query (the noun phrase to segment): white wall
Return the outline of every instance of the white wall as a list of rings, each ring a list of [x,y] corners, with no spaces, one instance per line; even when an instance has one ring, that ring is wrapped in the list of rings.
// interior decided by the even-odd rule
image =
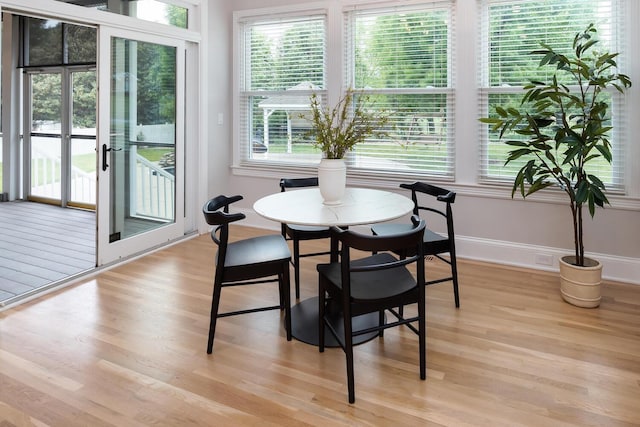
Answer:
[[[574,250],[570,211],[564,200],[551,195],[523,200],[510,198],[510,188],[489,188],[477,186],[468,165],[476,159],[475,134],[463,131],[457,134],[457,184],[443,184],[458,192],[454,212],[459,257],[503,263],[557,271],[557,258]],[[246,223],[276,229],[278,225],[261,219],[253,213],[251,207],[258,198],[277,191],[281,172],[248,171],[232,167],[232,66],[233,62],[232,12],[236,10],[309,3],[304,0],[237,0],[233,2],[214,0],[209,3],[210,26],[209,79],[210,100],[209,107],[209,187],[211,196],[222,194],[242,194],[245,199],[236,206],[248,215]],[[598,211],[593,221],[587,216],[585,238],[587,251],[604,263],[604,278],[640,284],[640,202],[638,198],[632,200],[613,197],[612,206]],[[640,135],[640,66],[640,45],[631,46],[629,73],[635,85],[629,93],[632,106],[631,135]],[[458,18],[458,31],[475,31],[469,27],[475,8],[475,0],[458,0],[458,7],[468,11]],[[348,184],[396,189],[399,181],[366,181],[349,175]],[[632,0],[630,22],[640,22],[640,7]],[[640,187],[640,174],[634,171],[630,185],[637,194]],[[536,263],[539,254],[552,256],[553,261],[551,266]],[[313,175],[315,170],[301,171],[299,175]],[[223,114],[223,125],[217,125],[219,113]],[[458,61],[470,59],[466,51],[465,56],[459,55]],[[459,82],[457,90],[463,90],[465,82]],[[629,141],[631,145],[637,144],[637,136]],[[637,164],[637,160],[629,159],[629,166]]]
[[[209,14],[208,41],[208,74],[205,78],[208,84],[209,96],[208,112],[209,116],[208,129],[209,135],[206,135],[208,161],[199,163],[207,170],[209,194],[210,198],[220,194],[240,193],[236,190],[232,189],[230,181],[231,175],[230,167],[232,160],[232,81],[231,77],[232,65],[232,2],[225,0],[209,0],[208,7]]]

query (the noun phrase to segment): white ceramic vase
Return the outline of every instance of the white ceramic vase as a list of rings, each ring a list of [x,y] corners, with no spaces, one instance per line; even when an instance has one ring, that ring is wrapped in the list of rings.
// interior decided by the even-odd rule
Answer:
[[[345,191],[346,183],[346,167],[344,159],[322,159],[318,167],[318,171],[319,189],[324,201],[324,204],[329,205],[336,205],[340,204]]]
[[[561,283],[561,293],[564,300],[569,303],[580,307],[593,308],[599,306],[601,299],[601,286],[602,264],[596,260],[585,258],[585,267],[574,266],[575,256],[565,256],[559,259]]]

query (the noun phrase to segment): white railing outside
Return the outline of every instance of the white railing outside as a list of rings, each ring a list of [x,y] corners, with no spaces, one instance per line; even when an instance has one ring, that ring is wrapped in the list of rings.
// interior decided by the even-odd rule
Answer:
[[[39,144],[32,144],[31,165],[31,194],[35,196],[56,199],[61,199],[61,182],[60,178],[61,162],[61,157],[46,151],[38,149]],[[95,205],[96,201],[96,178],[95,173],[88,173],[72,165],[71,170],[71,200],[75,202]]]
[[[147,159],[137,154],[137,149],[135,145],[130,147],[130,158],[134,160],[130,162],[130,176],[133,181],[130,190],[130,215],[136,217],[144,217],[157,219],[165,221],[173,221],[175,218],[175,176]]]
[[[130,216],[150,218],[172,222],[175,218],[175,176],[171,173],[154,163],[139,155],[134,144],[130,149],[130,177],[132,181],[130,187]],[[56,155],[46,150],[37,150],[37,144],[33,144],[31,165],[32,169],[31,180],[32,184],[31,195],[55,199],[61,199],[61,183],[60,179],[61,161],[60,155]],[[88,173],[72,165],[71,170],[71,201],[95,205],[96,201],[96,178],[95,174]]]

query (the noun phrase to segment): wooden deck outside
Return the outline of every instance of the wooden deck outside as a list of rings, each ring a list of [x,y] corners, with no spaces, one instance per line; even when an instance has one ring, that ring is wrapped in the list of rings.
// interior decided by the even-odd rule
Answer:
[[[44,289],[77,274],[95,267],[96,235],[96,218],[93,212],[29,202],[0,202],[0,307]]]

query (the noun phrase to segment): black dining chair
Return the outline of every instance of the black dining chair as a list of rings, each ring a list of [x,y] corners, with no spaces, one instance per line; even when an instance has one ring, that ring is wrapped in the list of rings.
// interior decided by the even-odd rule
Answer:
[[[323,239],[329,238],[329,227],[309,226],[281,223],[281,229],[282,236],[286,239],[292,241],[293,249],[293,255],[291,263],[294,268],[294,273],[295,293],[296,299],[300,299],[300,258],[330,254],[330,250],[319,252],[312,252],[300,253],[300,241]],[[280,180],[281,193],[289,189],[311,187],[318,187],[318,177],[312,177],[310,178],[284,178]]]
[[[425,257],[433,256],[449,265],[451,273],[445,276],[425,281],[426,285],[434,284],[448,281],[452,281],[454,294],[454,300],[456,308],[460,307],[454,227],[452,205],[455,201],[456,193],[436,186],[421,182],[416,182],[409,184],[400,184],[401,188],[410,190],[414,206],[413,213],[424,218],[429,214],[428,223],[433,224],[439,218],[444,221],[447,231],[446,235],[434,232],[428,228],[424,231],[423,252]],[[397,233],[407,229],[407,224],[397,223],[374,224],[371,228],[374,235],[387,235]],[[436,208],[426,205],[426,199],[421,199],[418,195],[433,197],[436,201],[444,203],[443,209]],[[449,254],[448,260],[443,254]],[[401,255],[407,255],[397,251]]]
[[[319,351],[323,353],[325,346],[325,327],[333,335],[346,354],[348,389],[348,399],[351,404],[355,401],[353,337],[377,331],[380,337],[385,329],[397,326],[406,325],[419,336],[419,353],[420,377],[423,381],[426,377],[426,308],[422,243],[425,226],[425,221],[414,215],[411,223],[403,232],[384,236],[366,235],[334,227],[331,228],[332,238],[336,238],[340,246],[340,261],[318,265],[319,281]],[[377,325],[359,330],[353,330],[353,318],[365,314],[379,312],[379,320]],[[406,318],[395,308],[417,303],[417,315]],[[337,324],[327,307],[330,303],[342,308],[343,320],[342,324]],[[372,252],[376,254],[357,259],[352,259],[354,250]],[[390,251],[400,249],[411,255],[400,257]],[[385,311],[393,315],[394,320],[390,322],[386,320]],[[415,277],[407,267],[415,265]],[[412,323],[418,323],[417,329]]]
[[[288,245],[283,237],[278,234],[260,236],[237,241],[229,242],[229,224],[244,219],[245,215],[241,213],[229,213],[229,205],[243,199],[240,195],[229,197],[221,195],[207,201],[203,207],[203,213],[208,224],[215,226],[211,232],[211,237],[218,247],[215,272],[207,353],[211,355],[216,326],[217,318],[277,309],[285,310],[285,325],[287,340],[291,340],[291,313],[289,264],[291,256]],[[222,313],[218,313],[222,287],[235,286],[259,284],[278,281],[279,291],[279,304],[274,306],[258,307]]]

